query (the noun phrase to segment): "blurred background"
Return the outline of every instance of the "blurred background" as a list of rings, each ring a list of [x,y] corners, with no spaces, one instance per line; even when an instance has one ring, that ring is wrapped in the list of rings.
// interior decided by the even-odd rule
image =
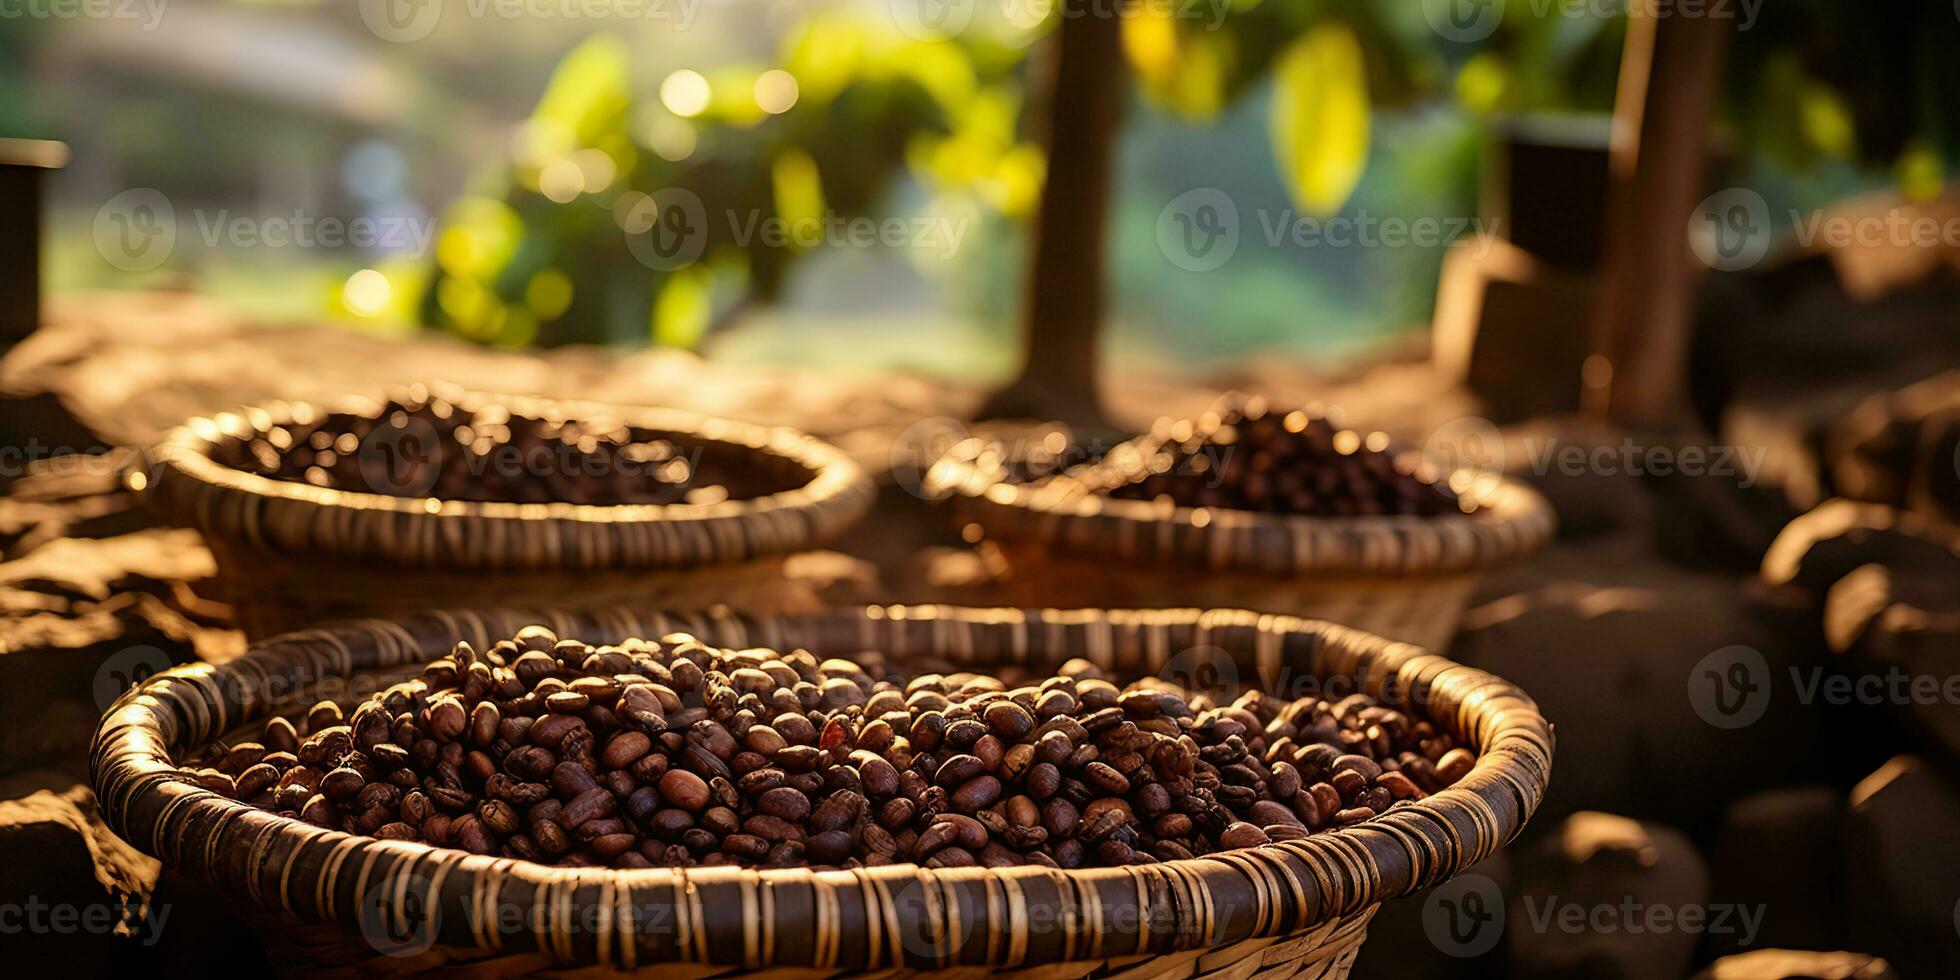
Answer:
[[[908,368],[994,379],[1011,374],[1023,252],[1047,165],[1035,121],[1043,44],[1059,23],[1052,0],[648,0],[637,3],[430,0],[359,4],[150,0],[98,18],[19,17],[0,21],[0,81],[13,95],[0,110],[0,133],[65,140],[74,156],[48,187],[47,288],[194,287],[241,310],[393,333],[424,325],[486,344],[668,344],[731,359]],[[1134,0],[1121,23],[1121,56],[1134,80],[1109,177],[1107,351],[1124,368],[1217,362],[1259,351],[1321,359],[1428,326],[1444,253],[1459,236],[1504,233],[1504,215],[1479,206],[1480,167],[1503,137],[1604,150],[1627,25],[1621,4],[1554,0],[1416,3]],[[1728,179],[1758,189],[1775,217],[1876,189],[1920,200],[1938,194],[1952,147],[1954,70],[1937,55],[1954,36],[1952,11],[1937,3],[1869,10],[1824,2],[1737,3],[1725,12],[1739,28],[1719,96],[1718,133]],[[718,212],[704,260],[676,275],[635,262],[626,239],[647,196],[673,186],[746,216],[897,218],[909,224],[902,245],[811,248],[729,233]],[[1165,206],[1195,188],[1222,190],[1238,209],[1241,251],[1217,269],[1180,268],[1157,244]],[[135,187],[162,192],[178,214],[177,244],[161,262],[105,262],[95,241],[98,211]],[[294,216],[375,221],[379,240],[274,249],[221,231],[227,223]],[[1395,247],[1332,247],[1286,234],[1296,219],[1436,219],[1436,231]],[[391,3],[423,19],[390,27]]]

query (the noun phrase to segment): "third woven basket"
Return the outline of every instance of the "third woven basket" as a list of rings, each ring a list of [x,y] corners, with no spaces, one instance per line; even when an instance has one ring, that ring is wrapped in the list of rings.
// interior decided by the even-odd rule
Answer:
[[[1440,883],[1511,842],[1541,801],[1550,778],[1552,731],[1526,693],[1496,677],[1411,646],[1325,623],[1238,611],[1051,611],[878,606],[804,616],[671,615],[642,608],[554,612],[430,613],[344,624],[282,636],[229,663],[178,667],[149,678],[119,700],[104,719],[92,752],[93,784],[111,828],[176,871],[215,886],[261,924],[276,964],[301,972],[401,972],[466,969],[503,976],[580,967],[607,967],[669,978],[752,974],[792,980],[957,969],[969,977],[1005,971],[1032,978],[1345,977],[1382,902]],[[349,678],[366,680],[345,690],[371,690],[466,640],[480,647],[536,622],[595,643],[686,630],[718,644],[808,650],[822,658],[872,650],[975,667],[1009,664],[1049,667],[1084,657],[1119,678],[1161,675],[1184,650],[1223,652],[1239,676],[1272,692],[1310,678],[1342,683],[1429,720],[1478,753],[1473,769],[1453,786],[1355,825],[1294,840],[1162,863],[1067,871],[1040,867],[938,869],[902,864],[835,871],[557,868],[409,842],[351,836],[252,808],[198,787],[176,762],[273,714],[304,709],[309,694]]]
[[[1554,535],[1556,521],[1551,506],[1535,489],[1491,473],[1464,482],[1479,506],[1472,514],[1321,517],[1196,507],[1108,496],[1071,471],[1022,482],[985,450],[938,459],[925,481],[927,494],[948,499],[955,521],[978,529],[1002,568],[985,596],[1004,604],[1117,608],[1231,606],[1335,621],[1444,653],[1479,577],[1488,568],[1533,553]]]

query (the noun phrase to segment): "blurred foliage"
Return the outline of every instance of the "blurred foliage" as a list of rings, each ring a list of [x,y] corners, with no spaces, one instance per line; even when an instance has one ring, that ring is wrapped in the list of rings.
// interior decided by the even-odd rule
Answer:
[[[1894,3],[1844,3],[1837,0],[1787,0],[1765,7],[1759,22],[1734,43],[1727,67],[1728,120],[1738,143],[1798,170],[1826,160],[1852,160],[1892,167],[1903,192],[1919,200],[1939,192],[1945,162],[1960,158],[1960,74],[1953,55],[1960,40],[1960,10],[1946,0],[1910,0]]]
[[[576,48],[558,69],[527,124],[512,167],[451,207],[438,248],[438,274],[423,303],[423,318],[467,337],[507,345],[645,341],[690,347],[723,317],[779,294],[788,268],[830,221],[871,214],[901,171],[927,189],[941,208],[959,209],[976,200],[1012,218],[1027,214],[1038,195],[1043,155],[1022,133],[1018,60],[983,38],[961,43],[919,41],[849,16],[822,13],[785,39],[777,65],[725,65],[704,74],[683,70],[662,81],[658,102],[635,104],[628,55],[618,39],[597,34]],[[701,251],[697,262],[643,262],[631,239],[678,232]]]
[[[1035,210],[1044,171],[1043,153],[1030,137],[1023,78],[1029,52],[1060,16],[1058,3],[1014,6],[1003,29],[971,29],[941,41],[907,37],[885,20],[832,9],[812,14],[783,41],[773,64],[733,64],[669,75],[651,99],[620,41],[595,35],[564,59],[524,129],[516,153],[450,210],[426,289],[411,284],[412,272],[384,270],[392,283],[421,296],[421,320],[494,344],[643,341],[688,346],[753,303],[774,300],[809,240],[756,233],[773,224],[818,225],[890,208],[893,186],[908,182],[924,193],[928,211],[1023,220]],[[1436,4],[1338,0],[1219,0],[1215,6],[1153,0],[1124,7],[1121,47],[1143,102],[1170,118],[1206,124],[1225,117],[1252,91],[1269,92],[1264,119],[1276,174],[1295,206],[1311,215],[1331,215],[1350,205],[1381,134],[1380,112],[1448,103],[1474,121],[1497,115],[1610,112],[1627,22],[1581,0],[1500,0],[1495,28],[1472,42],[1447,41],[1431,22]],[[1956,19],[1949,3],[1918,0],[1900,7],[1796,0],[1777,5],[1731,5],[1727,15],[1752,18],[1731,44],[1722,122],[1745,152],[1796,170],[1827,162],[1886,167],[1912,196],[1938,193],[1960,137],[1951,118],[1960,78],[1949,63]],[[701,257],[673,269],[635,257],[633,236],[692,234]]]

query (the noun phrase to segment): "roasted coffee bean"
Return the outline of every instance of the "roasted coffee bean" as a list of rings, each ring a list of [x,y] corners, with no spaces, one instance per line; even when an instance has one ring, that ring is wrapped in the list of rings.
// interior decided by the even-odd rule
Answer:
[[[662,797],[675,807],[690,811],[700,811],[709,804],[710,798],[707,783],[697,775],[686,770],[674,769],[666,773],[660,780],[659,789]]]
[[[811,812],[810,800],[803,792],[788,786],[782,786],[766,791],[756,798],[755,805],[760,812],[789,821],[800,821]]]
[[[1128,792],[1130,785],[1128,780],[1112,766],[1102,762],[1090,762],[1084,769],[1086,777],[1095,788],[1102,792],[1114,795],[1120,795]]]
[[[1315,516],[1363,516],[1397,514],[1433,517],[1463,513],[1475,508],[1426,465],[1399,456],[1382,435],[1346,431],[1316,412],[1271,410],[1262,398],[1250,397],[1223,402],[1197,420],[1159,424],[1127,452],[1072,476],[1116,498],[1142,500],[1166,498],[1181,506],[1230,509]]]
[[[267,722],[261,741],[218,747],[189,773],[199,785],[330,828],[570,866],[718,865],[856,867],[916,860],[933,867],[1040,865],[1061,868],[1174,860],[1347,826],[1441,789],[1473,768],[1476,757],[1434,726],[1354,694],[1335,703],[1247,695],[1222,706],[1154,680],[1121,689],[1084,661],[1047,680],[962,673],[905,679],[886,675],[882,657],[821,661],[804,653],[720,650],[681,635],[600,647],[529,628],[479,654],[465,643],[412,679],[350,710],[316,705],[304,739],[290,723]]]

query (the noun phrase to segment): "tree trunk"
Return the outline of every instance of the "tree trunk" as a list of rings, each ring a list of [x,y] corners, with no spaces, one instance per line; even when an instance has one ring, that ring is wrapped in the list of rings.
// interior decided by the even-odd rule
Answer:
[[[1063,421],[1082,430],[1106,430],[1097,389],[1098,333],[1103,315],[1105,230],[1116,136],[1122,114],[1125,73],[1120,53],[1120,19],[1098,11],[1089,0],[1066,0],[1045,92],[1047,171],[1037,219],[1032,231],[1031,258],[1024,288],[1023,311],[1024,363],[1018,379],[991,398],[980,414],[985,418],[1016,418]]]
[[[1664,8],[1651,17],[1635,12],[1630,19],[1616,102],[1612,158],[1613,187],[1604,260],[1594,314],[1594,356],[1588,364],[1583,399],[1588,411],[1627,425],[1666,428],[1685,415],[1684,380],[1696,270],[1686,237],[1691,212],[1704,194],[1705,147],[1723,53],[1733,21]],[[1661,0],[1672,9],[1681,0]]]

